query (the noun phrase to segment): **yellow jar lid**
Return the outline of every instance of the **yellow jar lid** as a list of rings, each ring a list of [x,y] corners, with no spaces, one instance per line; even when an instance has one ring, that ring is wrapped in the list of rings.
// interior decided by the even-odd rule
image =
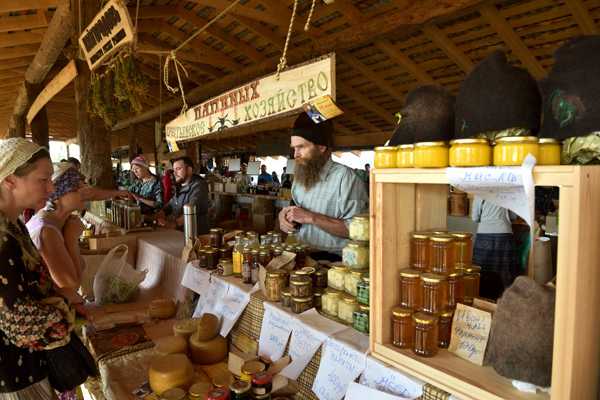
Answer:
[[[368,213],[364,213],[360,214],[354,215],[352,219],[355,220],[364,220],[368,221],[370,216]]]
[[[468,232],[454,232],[450,233],[451,236],[457,238],[470,238],[474,235],[472,233]]]
[[[539,144],[556,144],[560,145],[561,144],[559,140],[554,138],[539,138]]]
[[[414,148],[414,144],[403,144],[405,145],[400,145],[396,147],[400,150],[413,150]]]
[[[448,278],[460,278],[464,276],[463,270],[461,269],[456,269],[455,271],[448,274]]]
[[[214,387],[219,388],[228,388],[230,383],[229,378],[225,376],[217,376],[212,379],[212,383]]]
[[[331,296],[337,297],[342,295],[342,293],[341,292],[334,289],[326,289],[326,295]]]
[[[447,235],[448,233],[448,231],[440,230],[433,230],[427,233],[431,236],[436,235]]]
[[[417,148],[426,147],[434,147],[447,146],[447,142],[443,141],[433,141],[431,142],[423,142],[415,143],[415,145],[413,145]]]
[[[278,278],[278,280],[281,276],[281,273],[277,271],[269,271],[268,273],[267,271],[266,277],[271,278]]]
[[[431,235],[430,233],[422,232],[412,232],[411,234],[412,238],[419,239],[428,239],[432,236]]]
[[[538,143],[539,139],[535,136],[512,136],[510,137],[504,137],[496,139],[496,143]]]
[[[316,272],[316,268],[312,267],[304,267],[300,270],[303,271],[307,274],[310,275],[311,275],[315,273]]]
[[[357,301],[355,297],[347,296],[343,298],[343,301],[347,304],[357,304]]]
[[[413,320],[417,323],[427,325],[437,322],[437,318],[435,315],[427,314],[422,312],[418,312],[414,314],[413,315]]]
[[[252,249],[250,253],[253,255],[257,255],[259,254],[259,250],[255,249],[253,251]]]
[[[453,316],[454,312],[454,310],[452,309],[449,309],[445,310],[440,313],[440,317],[446,318],[451,317]]]
[[[373,149],[377,152],[384,152],[393,151],[397,151],[397,147],[395,146],[378,146],[380,147],[376,147]]]
[[[182,400],[186,398],[186,391],[180,388],[171,388],[161,394],[160,399],[163,400]]]
[[[345,265],[339,264],[337,265],[335,265],[331,266],[331,268],[337,271],[347,271],[348,269],[349,268]]]
[[[292,275],[303,276],[307,276],[311,273],[308,271],[304,270],[304,268],[298,270],[296,270],[292,272]]]
[[[241,369],[241,372],[247,375],[252,375],[265,370],[266,366],[263,362],[255,360],[253,361],[248,361],[244,363]]]
[[[313,293],[313,297],[322,297],[323,295],[323,293],[321,292],[316,291]]]
[[[359,309],[362,311],[369,312],[370,310],[370,306],[366,305],[359,305]]]
[[[223,229],[221,228],[211,228],[209,231],[209,233],[222,233],[223,231]]]
[[[431,237],[431,241],[438,242],[442,242],[447,243],[452,241],[455,239],[451,236],[449,235],[435,235]]]
[[[409,308],[406,308],[398,306],[392,309],[392,315],[398,317],[408,317],[412,315],[413,314],[413,310]]]
[[[214,254],[217,252],[213,249],[206,249],[205,251],[204,249],[204,253],[209,254]]]
[[[309,297],[292,297],[292,301],[299,303],[303,303],[308,302],[313,300],[313,297],[311,296]]]
[[[470,273],[477,273],[481,272],[481,267],[476,265],[473,265],[465,267],[465,272]]]
[[[410,278],[416,278],[420,276],[421,276],[421,271],[414,269],[410,268],[400,269],[400,275],[401,277]]]
[[[366,273],[368,272],[368,269],[362,269],[360,270],[353,270],[349,273],[352,275],[357,277],[361,277]]]
[[[489,144],[489,140],[485,138],[466,138],[462,139],[457,139],[450,141],[450,145],[459,144],[457,145],[464,144]]]
[[[281,295],[284,296],[291,296],[291,293],[289,288],[286,288],[282,290]]]
[[[432,273],[425,273],[421,275],[421,279],[425,282],[434,283],[438,283],[442,282],[446,280],[446,276]]]
[[[369,246],[369,241],[362,241],[350,240],[347,245],[348,247],[357,248],[365,248]]]
[[[315,271],[315,275],[319,277],[319,276],[323,276],[327,275],[327,269],[325,268],[319,268],[319,269]]]
[[[309,279],[309,280],[304,281],[290,280],[289,284],[291,285],[289,286],[305,286],[312,285],[312,280]]]

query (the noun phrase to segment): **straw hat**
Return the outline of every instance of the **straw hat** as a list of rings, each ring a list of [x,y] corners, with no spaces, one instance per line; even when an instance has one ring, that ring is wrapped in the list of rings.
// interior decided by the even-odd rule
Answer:
[[[0,182],[4,182],[5,178],[12,174],[20,167],[28,161],[39,151],[44,148],[32,142],[22,138],[0,139]]]

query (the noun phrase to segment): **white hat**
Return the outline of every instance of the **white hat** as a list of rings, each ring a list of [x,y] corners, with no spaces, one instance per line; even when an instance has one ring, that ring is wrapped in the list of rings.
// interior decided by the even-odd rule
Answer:
[[[0,139],[0,182],[4,182],[5,178],[12,174],[20,167],[28,161],[39,151],[44,148],[32,142],[22,138]]]

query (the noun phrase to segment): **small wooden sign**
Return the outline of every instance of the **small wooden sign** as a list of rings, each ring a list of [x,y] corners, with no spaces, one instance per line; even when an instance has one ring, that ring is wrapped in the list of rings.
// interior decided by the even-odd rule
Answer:
[[[489,337],[492,319],[491,313],[472,307],[467,306],[459,303],[454,314],[451,339],[448,350],[454,353],[458,356],[478,365],[483,365],[484,356]]]
[[[96,16],[92,22],[88,25],[79,37],[79,43],[85,57],[91,70],[93,70],[122,47],[133,42],[134,36],[133,24],[126,6],[119,0],[110,0]]]

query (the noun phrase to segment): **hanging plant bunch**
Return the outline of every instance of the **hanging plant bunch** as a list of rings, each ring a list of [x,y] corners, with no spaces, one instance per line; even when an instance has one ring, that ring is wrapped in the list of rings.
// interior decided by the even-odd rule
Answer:
[[[143,110],[142,99],[146,96],[148,89],[148,83],[145,77],[137,67],[133,54],[122,52],[107,65],[103,73],[93,73],[91,79],[91,87],[88,108],[89,112],[101,118],[107,126],[111,127],[131,112],[138,114]]]

